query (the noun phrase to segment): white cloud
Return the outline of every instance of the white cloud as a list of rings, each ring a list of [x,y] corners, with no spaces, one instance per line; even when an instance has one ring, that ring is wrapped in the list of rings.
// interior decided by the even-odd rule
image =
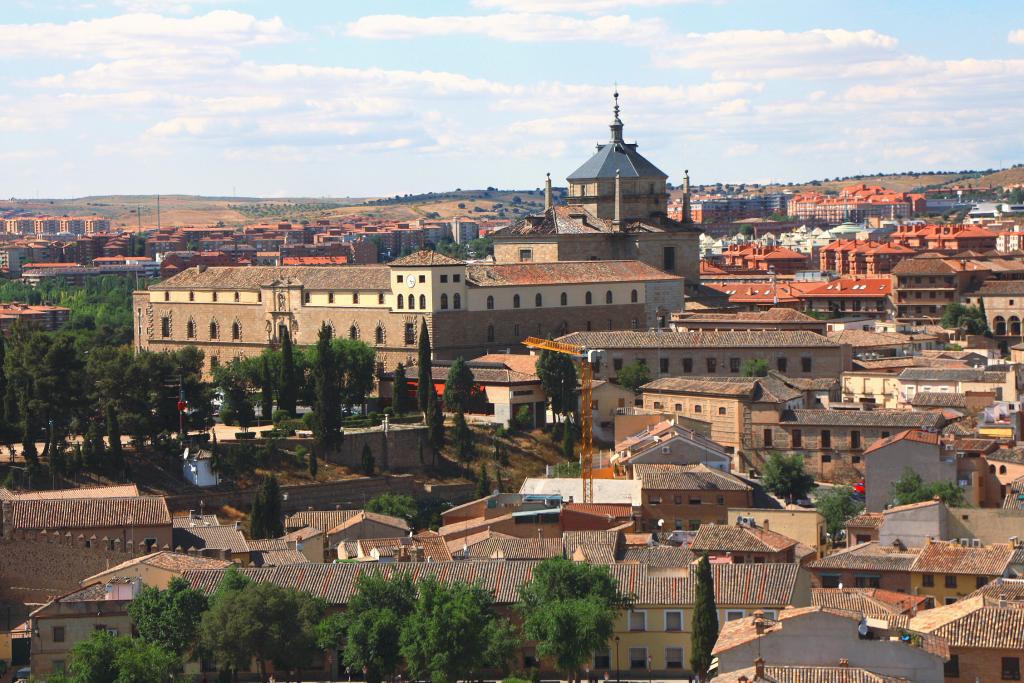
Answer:
[[[747,79],[754,78],[831,77],[839,67],[887,58],[898,42],[896,38],[872,30],[852,31],[841,29],[813,29],[801,32],[788,32],[780,30],[734,30],[700,34],[691,33],[660,43],[654,47],[655,60],[663,66],[691,69],[709,69],[719,78]]]
[[[117,58],[179,54],[194,57],[205,54],[233,54],[240,48],[280,43],[295,37],[279,17],[262,20],[247,14],[226,10],[216,10],[204,15],[188,18],[173,18],[152,14],[126,14],[108,18],[75,21],[64,24],[45,23],[29,24],[0,24],[0,57],[24,57],[28,56],[65,57],[78,59]]]
[[[473,6],[483,8],[495,8],[525,12],[572,12],[595,13],[611,11],[627,7],[662,7],[674,5],[691,4],[710,2],[717,4],[723,0],[473,0]]]
[[[112,5],[132,13],[141,12],[184,14],[189,14],[198,6],[234,4],[229,0],[110,0]]]
[[[1012,44],[1024,44],[1024,29],[1018,29],[1016,30],[1012,30],[1008,35],[1008,42]]]
[[[759,151],[760,147],[757,143],[737,143],[728,147],[725,152],[726,156],[733,158],[746,156],[750,156]]]
[[[419,17],[404,15],[367,15],[347,24],[345,28],[346,34],[353,37],[381,40],[393,40],[461,35],[482,35],[493,39],[514,42],[593,41],[617,39],[621,41],[648,40],[664,33],[665,27],[659,19],[633,19],[627,15],[610,15],[584,19],[553,14],[501,13],[482,16],[445,16]]]

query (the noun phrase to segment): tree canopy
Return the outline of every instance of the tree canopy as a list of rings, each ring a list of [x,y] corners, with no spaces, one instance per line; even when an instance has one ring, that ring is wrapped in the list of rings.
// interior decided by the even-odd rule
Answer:
[[[435,393],[432,372],[432,353],[429,332],[425,317],[421,322],[418,341],[418,349],[417,364],[418,374],[417,401],[420,411],[427,412],[430,395]]]
[[[690,661],[692,670],[696,673],[699,681],[704,681],[712,661],[712,650],[718,637],[718,620],[714,589],[713,575],[708,557],[705,553],[697,565],[697,581],[691,629],[691,652]]]
[[[465,412],[471,408],[471,402],[476,392],[476,386],[474,382],[472,371],[461,356],[451,363],[447,377],[443,397],[445,408],[451,412]]]
[[[940,322],[941,326],[947,329],[957,329],[968,334],[981,335],[989,332],[988,323],[983,309],[977,306],[973,306],[956,303],[952,303],[946,306]]]
[[[178,657],[173,653],[151,642],[126,636],[115,636],[104,630],[97,630],[87,639],[79,641],[71,650],[69,667],[65,680],[71,683],[151,683],[155,681],[166,681],[179,663]]]
[[[382,493],[370,500],[365,506],[365,510],[406,520],[412,527],[415,523],[418,515],[418,508],[415,499],[406,494]]]
[[[911,468],[906,468],[900,478],[891,484],[890,491],[894,505],[904,505],[932,500],[938,498],[949,507],[964,507],[966,503],[962,489],[954,481],[946,481],[924,482],[921,476]]]
[[[365,667],[368,683],[380,683],[383,677],[390,676],[399,666],[402,628],[413,609],[416,599],[415,590],[410,576],[402,571],[388,580],[378,572],[367,572],[360,575],[356,583],[356,588],[341,619],[344,636],[343,658],[346,664],[361,670]]]
[[[151,586],[144,587],[137,597],[128,605],[128,612],[141,638],[160,647],[180,657],[190,651],[197,639],[202,613],[208,608],[206,596],[191,588],[182,577],[174,577],[164,591]]]
[[[765,486],[770,492],[791,502],[795,500],[804,499],[815,486],[814,477],[805,472],[802,455],[796,454],[786,455],[779,453],[771,453],[766,460],[762,479]]]
[[[536,370],[544,392],[548,398],[554,415],[566,416],[576,410],[576,397],[578,386],[576,364],[568,355],[542,350],[537,361]]]
[[[847,521],[858,514],[863,510],[863,506],[853,499],[853,489],[848,486],[837,486],[829,488],[818,488],[815,500],[815,505],[819,513],[824,517],[829,535],[835,541],[844,530]]]
[[[743,361],[740,368],[740,374],[745,377],[763,377],[767,376],[769,369],[769,365],[767,360],[759,358],[748,358]]]
[[[621,386],[637,394],[641,386],[651,381],[650,372],[646,364],[639,361],[634,362],[624,366],[617,372],[616,379]]]

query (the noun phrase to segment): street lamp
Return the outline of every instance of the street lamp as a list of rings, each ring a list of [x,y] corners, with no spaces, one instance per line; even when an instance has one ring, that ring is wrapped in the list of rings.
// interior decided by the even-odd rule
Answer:
[[[620,637],[617,634],[614,638],[616,649],[616,682],[621,683],[621,666],[619,652]]]

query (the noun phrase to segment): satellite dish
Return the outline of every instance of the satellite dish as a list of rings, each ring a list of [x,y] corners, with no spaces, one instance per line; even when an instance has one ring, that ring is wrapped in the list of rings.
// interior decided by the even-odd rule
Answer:
[[[664,523],[664,519],[659,519],[657,523],[658,528],[660,529],[663,527]]]

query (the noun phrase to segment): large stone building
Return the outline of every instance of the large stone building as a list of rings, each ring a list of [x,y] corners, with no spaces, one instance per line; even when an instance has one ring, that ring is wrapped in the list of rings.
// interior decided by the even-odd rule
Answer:
[[[669,273],[684,276],[688,288],[699,285],[699,230],[690,223],[688,207],[684,207],[682,223],[667,216],[667,175],[638,153],[636,143],[627,143],[623,137],[623,124],[619,117],[618,96],[616,92],[610,142],[598,145],[594,155],[567,178],[569,190],[565,205],[554,206],[551,201],[550,178],[547,185],[546,208],[542,213],[526,217],[513,225],[493,232],[497,262],[538,262],[623,259],[638,260]],[[688,176],[684,185],[688,202]]]
[[[474,357],[491,351],[521,350],[520,341],[530,335],[556,336],[571,330],[648,328],[665,324],[682,299],[683,280],[639,261],[469,264],[426,250],[385,265],[306,267],[227,267],[191,268],[134,295],[135,347],[155,351],[172,351],[192,344],[204,351],[210,367],[243,356],[257,355],[289,334],[296,345],[314,345],[321,323],[327,323],[337,335],[363,340],[372,345],[386,371],[415,357],[421,320],[426,320],[436,358]]]

